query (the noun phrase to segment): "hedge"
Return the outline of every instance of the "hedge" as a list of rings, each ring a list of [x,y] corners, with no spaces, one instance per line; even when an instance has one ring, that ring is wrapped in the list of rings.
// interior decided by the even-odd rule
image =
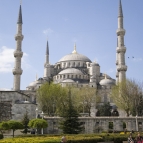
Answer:
[[[107,134],[103,133],[105,134],[84,134],[80,135],[82,134],[76,135],[65,135],[67,139],[67,143],[93,143],[109,141],[114,141],[114,143],[122,143],[122,142],[127,140],[128,136],[129,135],[112,134]],[[25,135],[27,136],[23,135],[20,137],[18,137],[10,139],[11,138],[2,140],[1,139],[0,143],[59,143],[61,139],[61,138],[63,135]]]
[[[3,134],[0,134],[0,139],[3,139]]]

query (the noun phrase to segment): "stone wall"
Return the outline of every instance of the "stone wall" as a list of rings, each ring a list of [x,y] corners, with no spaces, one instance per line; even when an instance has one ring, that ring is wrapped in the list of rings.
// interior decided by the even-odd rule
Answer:
[[[111,117],[79,117],[81,123],[82,121],[84,129],[86,129],[82,132],[86,134],[93,133],[95,133],[104,131],[108,131],[109,129],[109,122],[113,122],[113,131],[123,131],[123,122],[127,123],[126,124],[126,127],[127,131],[132,131],[130,130],[138,131],[136,130],[143,131],[143,117]],[[58,117],[48,117],[44,116],[44,119],[47,120],[48,124],[48,128],[44,129],[44,133],[53,134],[57,134],[63,132],[58,128],[59,124],[59,123],[62,118]],[[138,127],[136,126],[137,124],[138,122]]]

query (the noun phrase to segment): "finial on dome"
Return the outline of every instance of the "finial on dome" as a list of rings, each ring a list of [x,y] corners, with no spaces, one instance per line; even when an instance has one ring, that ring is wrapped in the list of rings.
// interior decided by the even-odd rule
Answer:
[[[76,48],[76,42],[74,45],[74,49],[72,53],[77,53]]]

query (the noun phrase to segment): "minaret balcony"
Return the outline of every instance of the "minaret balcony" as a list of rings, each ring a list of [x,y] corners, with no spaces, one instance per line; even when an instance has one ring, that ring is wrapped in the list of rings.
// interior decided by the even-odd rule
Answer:
[[[11,71],[13,71],[13,75],[21,75],[23,71],[22,69],[15,69],[15,68]]]
[[[15,37],[16,42],[18,40],[23,40],[24,36],[21,34],[16,34]]]
[[[126,51],[126,47],[122,46],[121,47],[117,47],[116,49],[117,53],[125,53]]]
[[[121,35],[124,36],[126,31],[124,30],[126,29],[120,28],[119,29],[118,28],[116,32],[118,37],[119,36]]]
[[[115,64],[118,65],[118,61],[117,60]]]
[[[121,65],[121,64],[117,66],[117,71],[127,71],[127,66],[125,65]]]
[[[14,51],[14,57],[22,57],[23,56],[23,52],[19,51]]]

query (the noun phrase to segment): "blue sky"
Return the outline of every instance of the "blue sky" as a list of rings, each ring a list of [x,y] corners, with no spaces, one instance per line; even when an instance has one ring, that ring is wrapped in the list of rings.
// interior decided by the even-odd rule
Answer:
[[[23,31],[24,39],[22,45],[22,50],[24,53],[22,64],[23,73],[21,77],[21,89],[25,89],[29,84],[31,82],[35,80],[37,73],[39,77],[43,77],[45,56],[46,44],[47,36],[49,41],[50,53],[50,63],[53,64],[60,60],[63,56],[72,52],[76,41],[77,52],[85,55],[93,61],[96,60],[100,65],[102,73],[106,73],[115,79],[116,67],[115,63],[116,59],[116,52],[117,38],[116,34],[117,26],[118,6],[119,0],[22,0]],[[126,31],[125,40],[125,45],[127,49],[126,56],[126,63],[128,67],[127,76],[129,78],[133,78],[137,80],[143,81],[143,6],[143,0],[122,0],[124,19],[124,27]],[[18,15],[20,0],[1,0],[0,3],[0,89],[6,88],[10,90],[13,86],[13,76],[12,71],[14,64],[13,50],[15,49],[16,45],[14,37],[16,33],[16,26]]]

